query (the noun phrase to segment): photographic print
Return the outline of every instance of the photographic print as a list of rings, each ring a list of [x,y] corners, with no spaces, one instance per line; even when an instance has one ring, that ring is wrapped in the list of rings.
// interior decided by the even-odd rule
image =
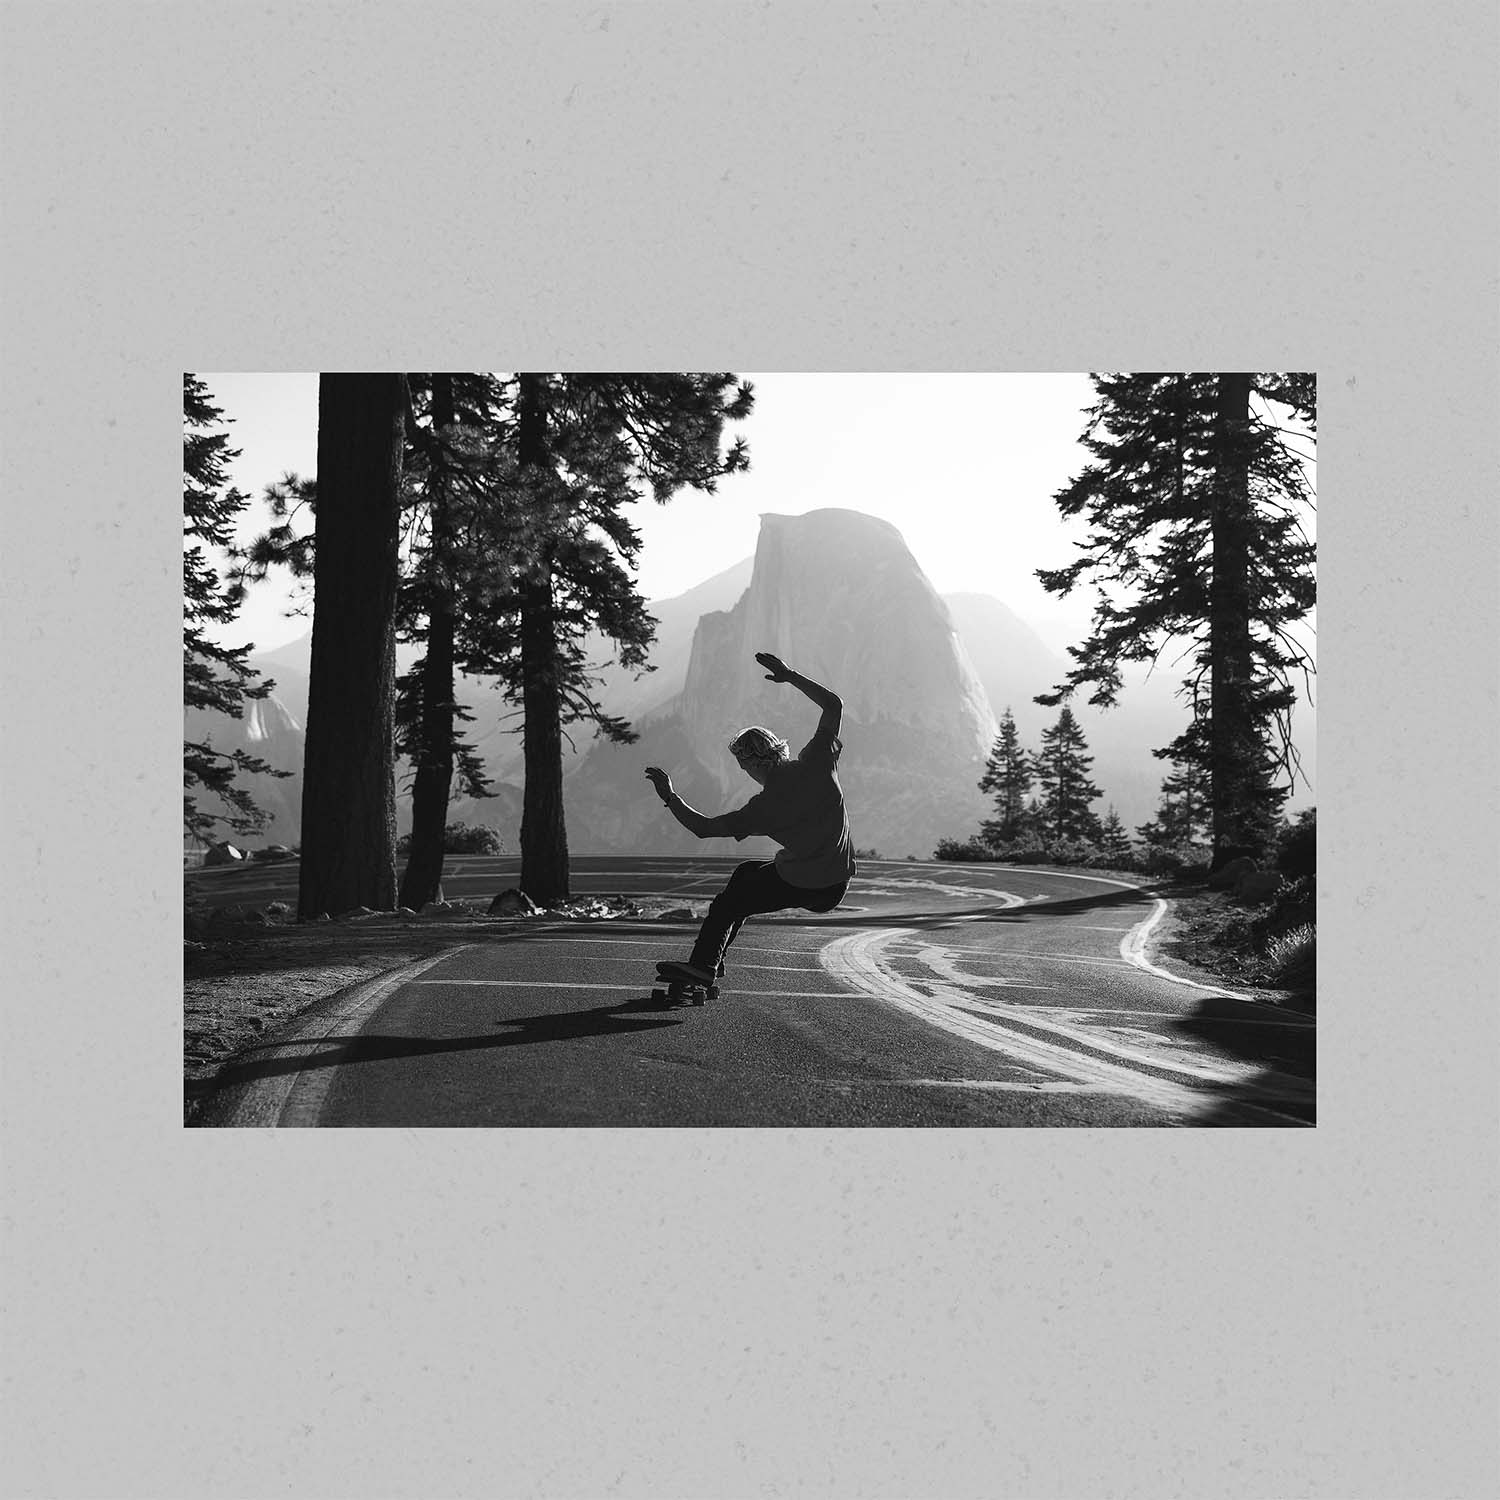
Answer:
[[[1316,761],[1315,740],[1316,377],[1309,373],[407,373],[184,376],[184,782],[185,1122],[196,1126],[1305,1127],[1315,1122]]]

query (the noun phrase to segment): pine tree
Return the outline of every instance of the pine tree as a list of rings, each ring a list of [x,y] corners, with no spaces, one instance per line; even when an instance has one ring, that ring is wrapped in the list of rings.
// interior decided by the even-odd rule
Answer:
[[[619,644],[621,664],[643,669],[655,628],[630,575],[640,538],[622,512],[643,482],[661,504],[684,485],[712,493],[720,476],[748,467],[743,439],[720,451],[724,422],[749,415],[753,392],[730,374],[522,375],[517,376],[516,451],[519,489],[533,523],[533,543],[518,560],[519,652],[495,664],[522,703],[526,774],[521,833],[521,887],[542,905],[568,896],[569,871],[562,789],[561,729],[570,718],[589,717],[612,740],[628,742],[636,737],[625,722],[603,715],[589,690],[593,683],[583,659],[582,633],[592,623]]]
[[[1107,855],[1120,860],[1127,857],[1133,852],[1131,840],[1115,807],[1110,805],[1101,826],[1100,835],[1100,844]]]
[[[248,497],[227,484],[227,465],[240,455],[228,447],[228,433],[214,430],[224,422],[222,410],[211,403],[207,386],[192,373],[184,375],[184,706],[242,719],[246,700],[264,699],[276,684],[261,680],[246,661],[254,643],[228,648],[209,639],[207,626],[230,624],[236,619],[245,594],[242,580],[222,581],[204,548],[230,549],[236,517],[247,507]],[[203,840],[219,822],[238,832],[262,827],[266,818],[245,788],[234,784],[240,774],[288,775],[242,750],[219,752],[210,743],[184,740],[184,832]],[[212,794],[228,812],[213,812],[199,806],[194,789]]]
[[[1083,734],[1069,708],[1063,707],[1055,725],[1042,732],[1042,749],[1036,758],[1035,773],[1041,794],[1040,813],[1047,836],[1056,840],[1094,840],[1100,835],[1100,822],[1088,805],[1103,794],[1088,778],[1092,763]]]
[[[1208,830],[1210,819],[1210,801],[1203,767],[1194,760],[1174,761],[1177,769],[1162,781],[1159,805],[1154,819],[1137,830],[1149,844],[1176,847],[1198,842]]]
[[[1026,795],[1032,786],[1033,776],[1031,758],[1021,747],[1011,708],[1007,706],[1001,718],[1000,728],[979,787],[982,792],[994,794],[996,817],[981,824],[981,837],[988,842],[999,844],[1014,842],[1022,832],[1026,806]]]
[[[1021,821],[1020,833],[1023,838],[1030,837],[1044,840],[1047,836],[1047,826],[1046,817],[1039,798],[1034,796],[1029,799]],[[1036,761],[1032,760],[1033,772],[1036,767]]]
[[[462,739],[461,725],[473,716],[456,702],[457,633],[467,564],[459,538],[491,500],[480,484],[486,457],[482,432],[475,434],[492,415],[492,382],[486,376],[433,373],[430,378],[430,428],[421,427],[414,409],[408,413],[409,465],[421,469],[420,497],[427,509],[427,538],[400,596],[398,630],[404,639],[422,641],[424,654],[396,683],[396,749],[412,761],[412,827],[399,894],[400,905],[418,910],[441,896],[449,800],[456,776],[462,793],[479,798],[494,795],[475,750]],[[423,378],[413,376],[408,385],[419,386]]]
[[[319,387],[314,615],[305,747],[299,909],[301,919],[363,907],[387,911],[395,906],[394,638],[404,426],[408,400],[402,374],[322,374]]]
[[[1216,863],[1236,851],[1263,847],[1290,787],[1274,785],[1276,774],[1298,771],[1289,718],[1296,694],[1289,673],[1313,671],[1310,654],[1289,630],[1306,617],[1315,602],[1314,549],[1302,530],[1298,512],[1312,500],[1298,442],[1313,442],[1316,379],[1309,374],[1104,374],[1093,377],[1098,400],[1081,441],[1096,460],[1055,497],[1062,515],[1086,517],[1093,530],[1080,558],[1066,568],[1038,571],[1045,588],[1065,596],[1086,576],[1099,586],[1090,637],[1069,651],[1075,662],[1064,683],[1036,701],[1056,706],[1078,688],[1091,688],[1090,703],[1108,707],[1117,701],[1124,662],[1155,662],[1171,642],[1186,642],[1193,668],[1183,686],[1194,708],[1189,730],[1157,754],[1198,766],[1208,778]],[[1287,418],[1304,425],[1301,430],[1280,425]]]
[[[413,831],[401,897],[407,905],[435,893],[441,873],[443,815],[454,780],[471,796],[488,793],[483,767],[459,733],[467,714],[456,705],[453,673],[492,679],[521,709],[526,785],[522,827],[522,888],[543,905],[568,897],[569,877],[562,790],[562,744],[566,725],[583,720],[617,743],[637,738],[627,722],[604,712],[595,694],[600,666],[585,660],[584,636],[595,628],[614,642],[621,665],[644,671],[656,627],[633,580],[641,539],[623,510],[647,488],[660,503],[685,485],[711,492],[718,477],[748,466],[743,439],[721,452],[723,424],[749,414],[752,390],[728,374],[461,375],[408,378],[407,561],[399,607],[401,639],[424,646],[424,655],[400,681],[395,712],[397,748],[413,759]],[[318,538],[297,535],[291,520],[303,504],[317,509],[320,483],[290,475],[267,492],[276,524],[244,557],[249,577],[283,562],[305,577],[321,565]],[[452,411],[438,388],[451,381]]]

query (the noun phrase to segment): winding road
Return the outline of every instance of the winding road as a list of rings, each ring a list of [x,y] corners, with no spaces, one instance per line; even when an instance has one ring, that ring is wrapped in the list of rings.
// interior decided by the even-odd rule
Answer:
[[[227,1067],[195,1123],[204,1126],[825,1126],[1310,1126],[1316,1117],[1312,1020],[1188,981],[1150,957],[1149,937],[1165,906],[1149,891],[1101,876],[1012,867],[864,861],[843,905],[825,916],[794,912],[750,919],[730,953],[721,996],[705,1007],[651,1008],[655,961],[688,954],[697,922],[522,920],[473,935],[457,929],[454,949],[332,997]],[[576,857],[572,892],[672,898],[700,915],[735,859]],[[448,899],[488,897],[516,882],[516,860],[450,856],[443,884]],[[284,893],[291,871],[267,868],[233,875],[236,901]]]

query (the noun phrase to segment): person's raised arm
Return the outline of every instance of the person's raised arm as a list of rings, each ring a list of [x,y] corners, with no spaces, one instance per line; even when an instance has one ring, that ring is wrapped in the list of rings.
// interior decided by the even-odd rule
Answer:
[[[768,680],[787,683],[795,687],[817,705],[822,710],[817,732],[836,737],[841,723],[842,701],[834,692],[787,667],[781,659],[770,653],[757,653],[755,659],[765,669]]]
[[[645,774],[661,797],[666,808],[682,826],[699,838],[730,836],[723,815],[712,817],[698,812],[689,806],[674,790],[668,773],[657,767],[647,767]]]

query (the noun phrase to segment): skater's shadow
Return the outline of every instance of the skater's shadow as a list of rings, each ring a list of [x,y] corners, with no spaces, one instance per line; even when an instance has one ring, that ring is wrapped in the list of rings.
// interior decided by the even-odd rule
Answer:
[[[270,1078],[291,1076],[322,1069],[409,1058],[607,1037],[619,1037],[681,1025],[682,1019],[640,999],[580,1010],[497,1020],[502,1034],[442,1038],[365,1033],[357,1035],[326,1035],[306,1040],[269,1041],[239,1055],[198,1086],[200,1096]],[[275,1051],[274,1057],[255,1055]]]

